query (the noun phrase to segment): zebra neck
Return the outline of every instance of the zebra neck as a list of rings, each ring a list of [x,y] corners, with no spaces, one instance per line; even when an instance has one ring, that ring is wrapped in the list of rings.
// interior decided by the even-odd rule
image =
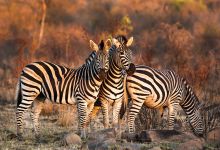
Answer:
[[[97,85],[99,86],[99,84],[100,86],[103,80],[100,76],[100,70],[98,70],[96,65],[95,61],[91,61],[93,62],[88,66],[85,66],[88,68],[86,69],[90,71],[88,72],[89,74],[96,84]]]
[[[193,110],[197,110],[199,106],[200,103],[197,96],[195,94],[191,87],[186,83],[186,81],[184,81],[184,83],[183,83],[185,88],[184,97],[182,103],[179,104],[184,108],[182,109],[188,109],[192,107],[197,108]]]
[[[121,78],[122,74],[122,68],[117,65],[117,61],[116,63],[113,59],[111,62],[110,60],[110,64],[109,73],[107,74],[112,74],[117,76],[118,78],[120,76]]]

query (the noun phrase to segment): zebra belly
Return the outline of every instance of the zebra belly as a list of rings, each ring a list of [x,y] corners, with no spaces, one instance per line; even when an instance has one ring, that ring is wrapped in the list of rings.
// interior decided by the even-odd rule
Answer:
[[[121,99],[120,98],[124,95],[120,94],[109,93],[109,95],[105,96],[106,99],[115,100]]]
[[[144,103],[145,106],[149,108],[155,108],[160,107],[159,103],[160,105],[159,100],[158,102],[154,95],[150,94],[152,95],[148,95],[145,100]]]
[[[43,87],[42,92],[44,94],[45,98],[46,98],[54,103],[61,104],[68,104],[75,105],[77,100],[76,101],[76,97],[72,96],[71,96],[69,93],[67,97],[67,93],[62,91],[63,92],[59,91],[56,91],[57,96],[53,98],[48,97],[45,91],[45,87],[44,89]]]

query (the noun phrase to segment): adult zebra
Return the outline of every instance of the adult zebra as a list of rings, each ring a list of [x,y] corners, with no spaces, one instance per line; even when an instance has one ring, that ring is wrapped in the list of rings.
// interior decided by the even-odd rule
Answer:
[[[96,115],[101,105],[103,114],[104,122],[104,127],[107,128],[109,127],[109,104],[113,106],[113,113],[112,122],[113,126],[119,125],[118,124],[118,120],[119,112],[121,108],[123,96],[123,92],[124,70],[130,75],[132,75],[135,70],[135,66],[132,62],[132,53],[130,49],[129,48],[131,45],[133,41],[133,37],[131,37],[127,40],[125,36],[120,35],[115,38],[113,38],[113,44],[114,48],[110,50],[110,59],[109,66],[110,64],[109,70],[106,77],[101,86],[99,95],[99,99],[96,101],[95,106],[90,116],[92,120]]]
[[[192,89],[186,81],[186,80],[179,76],[175,72],[168,70],[163,70],[163,71],[151,68],[146,66],[140,65],[136,66],[136,70],[132,76],[128,76],[126,81],[128,94],[130,96],[132,103],[131,107],[129,108],[128,123],[129,131],[130,133],[134,132],[134,121],[136,116],[139,112],[143,104],[150,108],[155,108],[160,109],[160,112],[163,112],[163,107],[168,107],[169,116],[168,121],[169,129],[173,129],[174,123],[174,119],[176,112],[177,105],[180,105],[186,114],[189,119],[190,124],[195,134],[199,136],[203,136],[203,125],[200,113],[200,103],[198,99]],[[128,100],[125,95],[125,103]]]
[[[85,137],[85,125],[86,119],[88,115],[92,109],[97,98],[101,84],[103,81],[109,68],[109,48],[111,45],[111,41],[107,40],[105,44],[102,40],[99,45],[95,44],[91,39],[90,44],[91,49],[96,51],[95,58],[89,63],[87,63],[77,69],[72,69],[57,65],[52,63],[46,62],[36,62],[29,64],[22,70],[18,83],[16,96],[17,102],[17,109],[16,113],[17,121],[17,134],[19,139],[23,138],[22,137],[23,114],[28,107],[30,107],[34,100],[46,98],[56,103],[63,104],[73,104],[77,103],[77,106],[79,118],[79,127],[82,137]],[[40,112],[39,113],[40,109],[36,109],[33,113],[34,128],[35,130],[36,136],[38,139],[39,133],[38,120]]]

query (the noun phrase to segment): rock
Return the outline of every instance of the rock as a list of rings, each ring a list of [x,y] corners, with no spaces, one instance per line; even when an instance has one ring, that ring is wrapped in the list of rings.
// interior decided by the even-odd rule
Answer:
[[[136,133],[129,133],[123,132],[121,135],[121,139],[125,139],[129,142],[134,141],[139,141],[139,135]]]
[[[113,128],[108,128],[110,129],[99,130],[101,131],[93,132],[88,134],[88,143],[89,149],[104,149],[108,147],[108,145],[112,145],[116,144],[116,130]]]
[[[110,129],[106,129],[95,132],[92,132],[88,134],[88,139],[91,140],[100,141],[98,142],[105,141],[107,139],[115,138],[116,136],[116,130],[113,128],[108,128]]]
[[[202,139],[198,138],[196,139],[190,140],[186,142],[179,144],[176,149],[179,150],[199,150],[203,149],[203,148],[205,144],[205,140],[201,138]]]
[[[208,143],[218,144],[216,145],[220,147],[220,128],[216,128],[214,129],[207,134],[207,138],[206,139]]]
[[[82,141],[80,137],[81,136],[76,135],[78,134],[72,133],[70,133],[66,135],[63,140],[63,144],[66,145],[73,145],[71,144],[81,146],[82,145]]]
[[[184,133],[179,131],[173,130],[150,130],[148,131],[143,131],[139,134],[137,139],[138,139],[138,142],[156,142],[169,141],[173,142],[171,141],[185,142],[189,140],[197,138],[193,133]]]

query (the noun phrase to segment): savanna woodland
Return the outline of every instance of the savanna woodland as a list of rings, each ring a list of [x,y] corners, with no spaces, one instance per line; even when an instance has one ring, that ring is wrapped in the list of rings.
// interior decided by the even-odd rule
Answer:
[[[220,0],[214,0],[61,0],[0,0],[0,98],[0,149],[149,149],[153,148],[160,149],[218,149],[220,136],[220,24]],[[149,131],[155,131],[162,132],[167,124],[167,111],[165,111],[160,124],[156,110],[143,107],[135,120],[136,135],[136,141],[131,143],[122,136],[127,130],[127,113],[125,113],[120,130],[115,133],[114,129],[104,130],[101,110],[95,119],[91,121],[88,131],[90,135],[85,139],[72,138],[70,134],[78,133],[78,114],[76,105],[64,105],[54,104],[48,100],[43,103],[40,118],[40,141],[35,141],[32,122],[29,109],[25,115],[24,128],[24,140],[18,141],[16,135],[16,112],[17,102],[15,98],[16,85],[22,70],[27,64],[37,61],[46,61],[72,68],[77,68],[83,65],[91,52],[89,41],[92,40],[96,43],[110,39],[122,34],[128,38],[133,36],[134,40],[130,48],[132,52],[132,62],[136,65],[144,65],[159,69],[170,69],[185,78],[202,104],[201,113],[204,126],[204,135],[202,139],[195,136],[192,131],[185,115],[180,108],[175,119],[174,129],[178,134],[171,137],[169,133],[162,136],[154,135],[150,143],[143,134],[147,133],[151,136]]]

